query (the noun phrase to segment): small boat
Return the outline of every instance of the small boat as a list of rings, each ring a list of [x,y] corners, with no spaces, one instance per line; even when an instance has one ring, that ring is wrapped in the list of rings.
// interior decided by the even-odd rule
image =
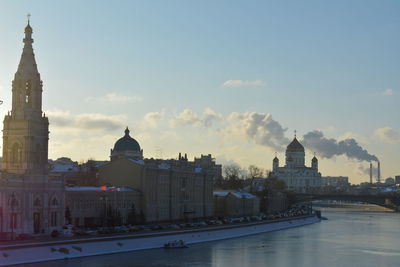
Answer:
[[[185,242],[184,240],[175,240],[173,241],[169,241],[168,243],[164,244],[164,248],[188,248],[188,247]]]

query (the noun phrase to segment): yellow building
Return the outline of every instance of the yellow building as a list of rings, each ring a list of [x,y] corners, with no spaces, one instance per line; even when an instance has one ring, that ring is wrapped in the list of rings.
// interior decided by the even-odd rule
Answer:
[[[32,28],[28,23],[25,30],[24,46],[19,65],[12,82],[12,108],[4,118],[3,139],[3,149],[2,168],[0,176],[0,233],[8,238],[12,238],[23,233],[38,235],[50,233],[54,230],[60,230],[64,222],[64,186],[61,179],[52,179],[47,174],[49,127],[48,119],[42,111],[42,100],[43,84],[37,66],[33,50]]]
[[[214,215],[213,210],[213,181],[215,177],[220,176],[221,166],[216,164],[211,155],[203,156],[193,161],[189,161],[186,156],[168,160],[158,159],[143,159],[143,151],[140,147],[139,143],[129,135],[129,129],[125,129],[125,135],[116,142],[113,149],[111,149],[110,161],[99,168],[99,181],[100,185],[120,187],[129,187],[141,193],[141,197],[136,206],[140,207],[140,211],[143,215],[146,222],[165,221],[169,221],[211,217]]]

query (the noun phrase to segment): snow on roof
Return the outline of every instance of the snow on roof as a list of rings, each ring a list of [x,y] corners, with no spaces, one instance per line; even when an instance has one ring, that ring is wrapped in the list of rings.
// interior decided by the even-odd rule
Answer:
[[[214,196],[223,197],[227,196],[230,192],[224,191],[220,192],[222,191],[215,191],[217,192],[213,192],[213,194]]]
[[[79,171],[79,167],[75,165],[67,164],[54,164],[51,169],[50,172],[77,172]]]
[[[104,187],[84,186],[75,186],[71,187],[67,186],[65,188],[66,191],[75,192],[83,192],[87,191],[100,192],[106,191],[113,192],[141,192],[138,190],[133,188],[127,187]]]
[[[256,196],[250,193],[243,191],[237,191],[235,192],[231,192],[232,194],[238,198],[246,198],[250,199],[252,198],[256,198]]]
[[[129,161],[142,165],[144,165],[144,161],[142,160],[137,160],[129,158],[128,159]]]
[[[162,164],[159,164],[158,168],[161,169],[170,169],[171,166],[170,165],[165,163],[160,163]]]
[[[256,198],[256,196],[252,194],[245,191],[233,191],[235,192],[227,191],[217,191],[213,192],[213,195],[219,197],[226,197],[229,193],[237,198],[244,198],[249,199]]]

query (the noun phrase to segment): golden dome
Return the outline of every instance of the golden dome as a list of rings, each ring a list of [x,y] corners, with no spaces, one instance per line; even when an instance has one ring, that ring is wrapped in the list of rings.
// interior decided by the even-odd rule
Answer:
[[[29,24],[28,22],[28,24],[25,28],[25,33],[32,33],[32,28]]]

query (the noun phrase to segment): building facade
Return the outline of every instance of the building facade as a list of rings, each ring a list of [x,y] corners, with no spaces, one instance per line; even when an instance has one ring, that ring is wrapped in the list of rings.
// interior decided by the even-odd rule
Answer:
[[[79,227],[111,226],[116,225],[141,223],[140,204],[142,193],[136,190],[128,187],[116,187],[72,186],[65,188],[66,202],[66,223]]]
[[[50,179],[47,174],[49,127],[48,119],[42,111],[42,90],[43,84],[38,70],[33,51],[32,27],[28,23],[25,29],[24,47],[17,71],[12,82],[12,110],[4,117],[3,138],[3,158],[0,182],[0,232],[11,233],[12,238],[15,234],[25,233],[32,234],[47,234],[54,230],[59,230],[64,223],[64,187],[61,179]]]
[[[214,195],[214,201],[215,217],[237,217],[259,215],[260,213],[260,199],[256,196],[247,192],[243,191],[217,191],[213,193]]]
[[[323,187],[327,186],[338,187],[342,188],[347,187],[350,185],[349,182],[349,178],[346,176],[322,176],[321,179],[321,186]]]
[[[131,188],[141,193],[141,198],[135,206],[139,208],[138,212],[142,213],[146,222],[183,220],[210,217],[214,215],[213,206],[213,179],[220,176],[221,166],[216,164],[211,155],[203,156],[192,161],[188,160],[186,155],[184,156],[179,155],[178,159],[143,159],[143,151],[140,147],[139,143],[129,135],[129,130],[125,129],[125,135],[116,142],[113,149],[111,149],[110,161],[99,168],[99,184],[106,186],[127,187]]]
[[[287,189],[292,191],[304,193],[305,192],[310,192],[319,190],[321,186],[321,175],[318,171],[318,159],[314,156],[311,162],[311,167],[305,167],[305,152],[304,148],[295,136],[293,140],[287,147],[286,152],[286,162],[285,166],[281,167],[279,165],[279,160],[276,156],[273,160],[273,166],[272,171],[269,175],[269,177],[274,177],[280,180],[285,182]]]

